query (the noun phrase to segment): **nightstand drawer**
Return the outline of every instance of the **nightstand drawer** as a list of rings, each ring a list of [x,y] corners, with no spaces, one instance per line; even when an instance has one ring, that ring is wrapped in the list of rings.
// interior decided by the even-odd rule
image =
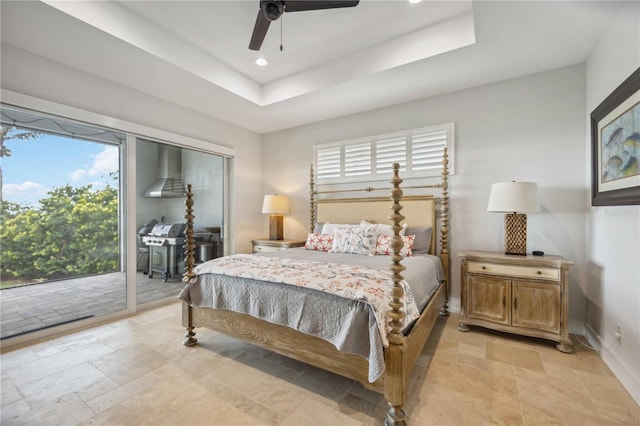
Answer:
[[[260,239],[252,240],[252,253],[262,253],[279,251],[291,248],[300,247],[304,247],[306,240],[276,240]]]
[[[468,272],[473,273],[499,275],[504,275],[512,277],[537,278],[556,281],[560,281],[560,270],[555,268],[507,265],[484,262],[476,262],[470,261],[468,264]]]
[[[258,245],[254,245],[253,247],[253,251],[254,253],[265,252],[272,252],[285,250],[288,247],[278,247],[270,246]]]

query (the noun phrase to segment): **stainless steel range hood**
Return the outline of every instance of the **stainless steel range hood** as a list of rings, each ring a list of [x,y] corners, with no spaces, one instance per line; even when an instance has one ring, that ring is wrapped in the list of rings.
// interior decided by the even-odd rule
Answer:
[[[186,192],[182,178],[182,153],[181,148],[158,144],[158,179],[150,186],[146,190],[143,195],[144,197],[159,198],[183,198]]]

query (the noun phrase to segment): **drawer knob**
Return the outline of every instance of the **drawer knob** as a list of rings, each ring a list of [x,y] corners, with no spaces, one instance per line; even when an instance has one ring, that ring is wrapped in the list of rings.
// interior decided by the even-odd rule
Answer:
[[[537,273],[539,275],[543,274],[542,273],[542,271],[538,270]]]
[[[482,266],[481,268],[482,270],[486,270],[486,266]]]

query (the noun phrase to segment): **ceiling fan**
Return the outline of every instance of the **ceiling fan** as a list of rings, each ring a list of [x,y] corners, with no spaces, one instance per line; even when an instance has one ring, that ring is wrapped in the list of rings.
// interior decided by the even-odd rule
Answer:
[[[350,1],[346,0],[260,0],[260,6],[249,46],[249,49],[258,51],[261,47],[271,22],[277,20],[285,12],[292,12],[352,7],[356,6],[359,2],[359,0]]]

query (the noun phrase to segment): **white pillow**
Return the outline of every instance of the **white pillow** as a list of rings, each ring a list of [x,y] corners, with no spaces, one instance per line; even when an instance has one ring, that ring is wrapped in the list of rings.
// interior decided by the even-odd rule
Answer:
[[[375,253],[377,242],[377,225],[371,225],[365,226],[360,226],[340,227],[336,228],[333,237],[331,252],[340,253],[363,254],[373,256]]]
[[[393,237],[394,233],[392,225],[388,224],[374,224],[378,227],[377,231],[379,236],[384,236]],[[400,236],[404,236],[407,228],[407,224],[405,223],[399,233]],[[365,220],[362,220],[360,226],[375,225]]]
[[[361,225],[353,224],[333,224],[329,222],[325,222],[322,228],[321,233],[324,234],[334,235],[336,229],[339,228],[351,228],[358,227]]]

